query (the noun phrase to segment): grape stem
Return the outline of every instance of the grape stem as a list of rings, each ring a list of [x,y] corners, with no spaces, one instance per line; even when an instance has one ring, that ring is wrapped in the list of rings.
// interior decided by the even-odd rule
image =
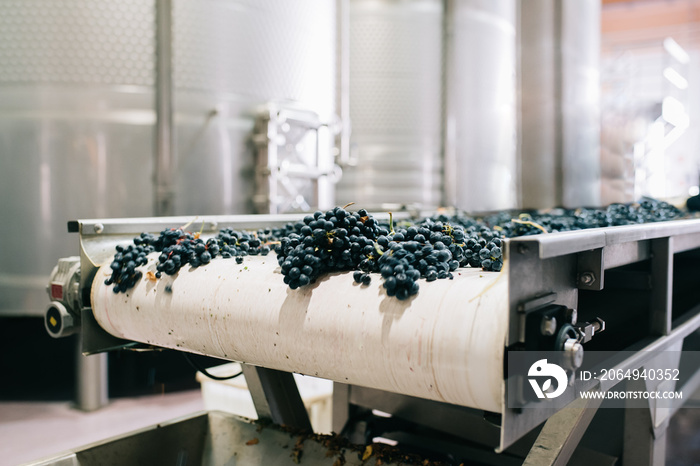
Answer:
[[[391,212],[389,212],[390,224],[390,233],[391,235],[395,234],[393,220],[393,213]]]
[[[184,225],[179,228],[181,230],[184,232],[188,227],[198,219],[198,216],[191,220],[191,221]],[[202,223],[202,227],[203,229],[203,225]]]
[[[498,275],[495,280],[494,280],[490,283],[480,292],[475,296],[468,301],[470,303],[483,295],[496,284],[504,273],[503,273],[505,269],[504,267],[501,271],[497,272]]]
[[[205,222],[203,220],[202,223],[201,227],[199,231],[195,236],[195,238],[200,238],[203,231],[204,225]]]
[[[511,221],[515,223],[529,225],[539,229],[545,233],[549,233],[544,227],[532,221],[526,221],[522,220],[512,219]]]

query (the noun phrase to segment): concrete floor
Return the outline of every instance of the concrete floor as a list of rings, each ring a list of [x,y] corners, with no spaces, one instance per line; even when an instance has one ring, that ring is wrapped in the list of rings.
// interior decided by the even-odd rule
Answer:
[[[0,466],[14,466],[50,456],[66,450],[78,447],[159,423],[194,413],[205,409],[200,389],[161,395],[152,395],[145,397],[117,399],[101,410],[87,413],[72,408],[70,402],[0,402]]]

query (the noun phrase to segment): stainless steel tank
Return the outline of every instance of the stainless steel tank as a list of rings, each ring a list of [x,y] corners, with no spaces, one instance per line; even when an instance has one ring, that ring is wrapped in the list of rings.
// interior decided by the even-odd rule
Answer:
[[[351,0],[349,7],[349,109],[352,127],[351,154],[357,164],[345,168],[337,190],[338,204],[350,202],[369,207],[385,203],[418,204],[425,206],[436,206],[442,202],[442,188],[441,123],[443,6],[440,0],[396,1],[392,0]]]
[[[545,208],[559,205],[561,197],[560,126],[561,117],[558,104],[559,84],[556,71],[558,60],[559,42],[555,40],[559,23],[554,8],[555,0],[534,0],[525,8],[521,8],[519,41],[521,58],[520,73],[521,154],[522,205],[527,208]]]
[[[601,2],[596,0],[566,0],[561,3],[562,14],[561,19],[561,74],[562,156],[564,171],[562,180],[563,186],[561,204],[567,207],[592,206],[600,206],[601,192],[600,135],[600,53],[601,34],[600,30]]]
[[[519,183],[516,150],[517,123],[516,116],[516,4],[514,0],[448,0],[447,38],[445,158],[446,196],[448,203],[469,211],[485,211],[515,208],[518,201],[517,190]]]
[[[316,113],[321,121],[332,122],[335,116],[336,82],[336,2],[325,0],[207,0],[173,0],[173,67],[176,147],[175,176],[175,210],[177,214],[227,214],[252,212],[254,153],[250,138],[256,115],[269,102],[279,105],[289,105]]]
[[[108,1],[104,0],[67,0],[60,2],[36,0],[0,1],[0,200],[0,217],[5,220],[0,232],[0,315],[42,315],[47,302],[46,287],[49,273],[58,259],[75,250],[75,239],[67,235],[66,220],[90,216],[142,216],[152,214],[153,131],[155,118],[153,103],[155,39],[154,34],[154,2],[141,0]]]
[[[522,169],[522,207],[533,208],[595,206],[600,204],[600,103],[599,98],[600,2],[595,0],[533,0],[520,9],[520,70]]]
[[[64,0],[8,0],[0,2],[0,214],[6,221],[0,232],[0,315],[41,315],[45,309],[47,276],[59,258],[72,254],[75,245],[66,232],[66,221],[77,218],[153,216],[156,131],[157,43],[156,10],[170,3],[151,0]],[[252,213],[253,147],[249,138],[257,113],[267,102],[293,106],[312,112],[325,121],[333,121],[335,106],[336,3],[328,0],[229,0],[172,0],[172,12],[174,139],[172,187],[174,214]]]

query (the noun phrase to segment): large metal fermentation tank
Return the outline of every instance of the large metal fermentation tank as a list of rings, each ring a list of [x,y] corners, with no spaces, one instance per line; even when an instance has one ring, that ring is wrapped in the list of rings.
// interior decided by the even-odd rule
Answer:
[[[517,208],[550,208],[556,206],[599,205],[600,197],[598,70],[600,4],[594,0],[571,1],[535,0],[522,4],[513,0],[448,0],[444,2],[356,0],[350,2],[349,112],[352,125],[352,154],[357,166],[346,168],[338,193],[339,201],[376,205],[390,203],[431,205],[447,204],[469,211],[488,211]],[[432,137],[440,132],[440,144]]]
[[[517,207],[519,178],[517,161],[516,88],[516,2],[512,0],[452,0],[447,2],[446,39],[446,110],[445,133],[445,182],[447,203],[469,211],[487,211]]]
[[[75,246],[65,231],[67,220],[84,217],[135,217],[166,213],[154,211],[156,200],[154,178],[164,159],[171,172],[161,187],[171,198],[172,214],[252,213],[254,150],[250,135],[256,118],[269,102],[315,114],[322,123],[333,122],[335,113],[336,61],[336,2],[323,0],[208,1],[176,0],[65,0],[11,0],[0,2],[0,215],[8,221],[0,233],[0,315],[41,315],[46,304],[46,278],[59,257],[69,255]],[[160,122],[171,119],[172,150],[160,152]],[[174,114],[164,115],[156,104],[164,100]],[[166,78],[171,81],[169,92],[164,92]]]
[[[152,214],[153,132],[155,117],[153,106],[155,45],[154,1],[130,0],[115,2],[103,0],[67,0],[60,2],[36,0],[0,1],[0,215],[5,221],[0,233],[0,315],[42,315],[46,301],[46,280],[57,259],[74,251],[74,240],[66,232],[66,220],[86,215],[139,216]]]
[[[269,102],[279,106],[289,106],[316,114],[321,122],[332,123],[335,117],[336,83],[336,2],[324,0],[206,0],[173,0],[173,71],[176,147],[174,186],[176,214],[216,214],[249,213],[253,211],[252,197],[254,178],[255,156],[251,138],[256,116]]]
[[[596,206],[600,203],[600,111],[599,91],[600,23],[601,4],[596,0],[533,0],[520,7],[520,64],[521,134],[522,206],[528,208]]]
[[[338,204],[353,202],[363,206],[377,206],[383,203],[418,204],[425,206],[436,206],[442,203],[442,176],[441,133],[442,107],[441,103],[443,67],[442,59],[443,5],[441,0],[398,1],[394,0],[349,0],[349,110],[352,127],[351,146],[351,158],[355,159],[355,166],[346,167],[337,189]]]
[[[566,0],[561,3],[562,14],[561,39],[561,76],[562,150],[563,164],[566,168],[562,177],[563,189],[562,204],[568,207],[589,206],[600,205],[600,70],[600,26],[601,2],[594,0]]]

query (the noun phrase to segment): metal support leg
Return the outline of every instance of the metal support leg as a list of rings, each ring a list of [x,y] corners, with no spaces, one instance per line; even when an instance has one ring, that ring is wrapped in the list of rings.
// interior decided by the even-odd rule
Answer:
[[[562,466],[567,464],[587,428],[601,403],[602,399],[578,399],[565,408],[547,420],[535,443],[522,466],[538,466],[551,465]]]
[[[624,420],[623,465],[660,466],[665,465],[666,443],[666,433],[669,421],[673,411],[672,403],[668,400],[650,400],[644,408],[635,407],[626,409]],[[678,368],[682,346],[682,340],[670,348],[670,352],[662,353],[643,367],[651,369],[669,369]],[[630,391],[671,391],[675,389],[675,381],[656,381],[632,380],[626,383]]]
[[[259,418],[267,418],[280,425],[311,431],[312,427],[306,410],[293,377],[291,373],[242,364],[243,372]]]
[[[653,428],[650,410],[641,408],[630,408],[625,410],[624,425],[623,456],[623,465],[646,466],[661,466],[665,464],[666,430],[666,425],[663,425],[656,429]]]
[[[670,334],[672,329],[673,261],[674,263],[673,248],[673,237],[666,237],[652,240],[651,245],[652,256],[651,263],[651,283],[652,287],[651,304],[651,329],[655,334],[663,336]]]
[[[93,411],[101,408],[108,403],[107,360],[107,353],[86,356],[81,353],[82,342],[77,340],[76,364],[77,368],[76,379],[76,407],[81,410],[86,411]]]
[[[336,383],[333,384],[332,407],[332,426],[333,432],[339,433],[343,430],[350,417],[350,411],[351,407],[350,402],[350,386],[346,384]]]

